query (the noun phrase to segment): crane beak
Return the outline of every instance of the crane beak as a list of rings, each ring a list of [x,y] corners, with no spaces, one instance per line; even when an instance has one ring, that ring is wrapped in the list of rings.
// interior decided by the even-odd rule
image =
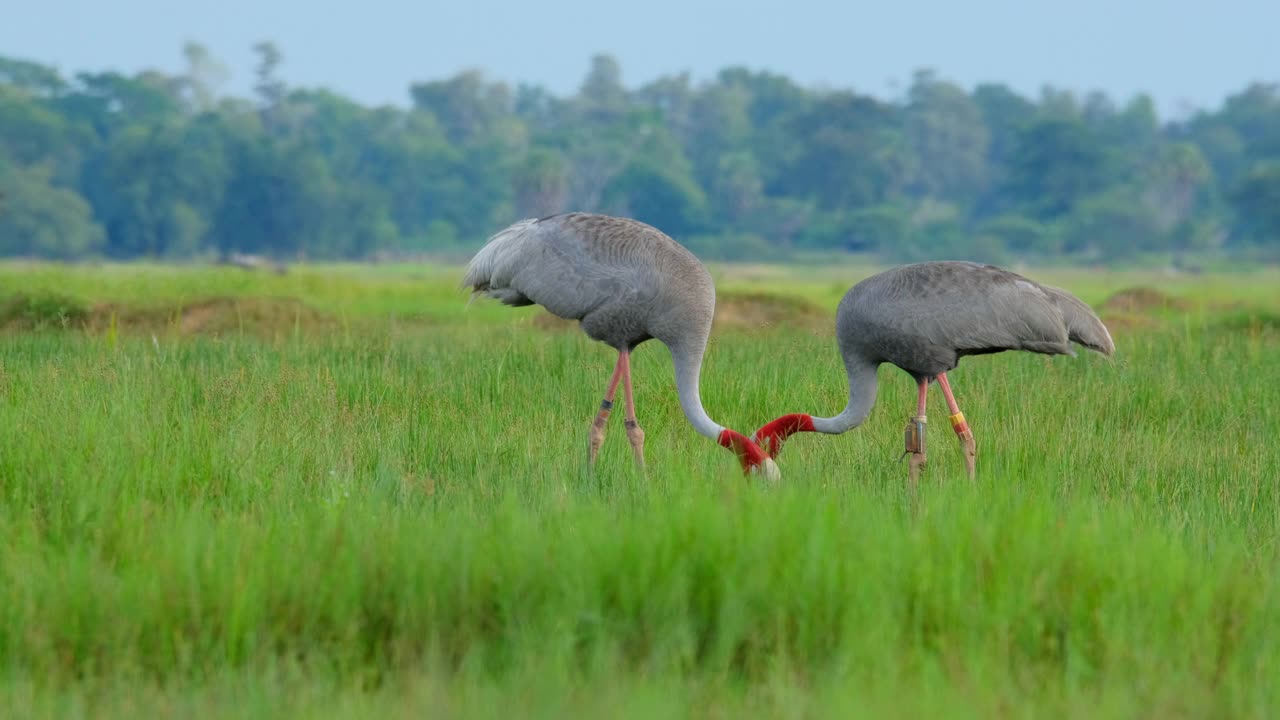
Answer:
[[[781,480],[781,473],[775,462],[770,458],[766,457],[764,461],[752,467],[751,474],[759,476],[770,482],[777,482]]]

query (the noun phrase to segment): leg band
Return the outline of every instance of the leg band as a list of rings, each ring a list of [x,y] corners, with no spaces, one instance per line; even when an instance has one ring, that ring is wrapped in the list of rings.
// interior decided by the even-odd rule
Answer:
[[[923,415],[909,419],[904,434],[905,447],[904,454],[913,453],[917,454],[925,452],[926,423],[927,421]]]

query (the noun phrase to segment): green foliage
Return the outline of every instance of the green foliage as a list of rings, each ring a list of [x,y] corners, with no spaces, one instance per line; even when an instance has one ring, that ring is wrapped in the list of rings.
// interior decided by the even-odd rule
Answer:
[[[700,188],[687,176],[681,176],[664,168],[644,162],[634,162],[604,187],[603,200],[606,206],[617,208],[614,213],[645,218],[645,221],[677,237],[685,236],[700,229],[706,221],[706,200]]]
[[[904,244],[908,241],[910,229],[907,213],[901,206],[881,205],[863,208],[848,213],[844,226],[847,239],[845,245],[848,250],[857,251],[884,252]]]
[[[1149,212],[1128,193],[1121,189],[1104,194],[1091,196],[1081,200],[1075,212],[1066,220],[1063,241],[1065,250],[1082,255],[1114,259],[1131,257],[1139,252],[1158,248],[1161,241],[1159,230]]]
[[[690,430],[673,395],[669,355],[659,346],[642,346],[632,358],[649,471],[637,473],[616,412],[594,477],[585,471],[586,431],[613,366],[608,349],[530,321],[538,311],[465,304],[454,267],[305,268],[281,277],[181,267],[0,265],[0,282],[22,279],[41,292],[40,307],[118,307],[120,332],[7,333],[0,345],[0,427],[0,556],[0,701],[12,715],[122,717],[156,716],[877,717],[1268,717],[1280,701],[1274,672],[1280,662],[1280,456],[1269,449],[1280,423],[1276,273],[1183,277],[1159,286],[1189,308],[1113,329],[1119,352],[1113,360],[1004,354],[968,359],[950,378],[979,444],[977,482],[969,483],[947,423],[929,422],[929,467],[914,498],[907,488],[900,430],[916,394],[907,375],[884,368],[878,404],[865,425],[841,437],[797,435],[780,455],[781,486],[744,482],[731,454]],[[703,374],[702,397],[717,420],[746,432],[784,411],[836,412],[847,396],[830,331],[736,329],[721,315]],[[869,271],[839,266],[808,270],[715,268],[723,301],[767,270],[780,307],[800,312],[795,293],[819,293],[827,328],[841,291]],[[1150,284],[1159,275],[1075,272],[1040,278],[1100,304],[1116,290]],[[197,334],[188,331],[209,307],[192,299],[234,292],[243,302]],[[277,295],[344,315],[337,328],[287,303],[264,311]],[[168,326],[132,327],[126,317],[141,309],[180,316]],[[1220,314],[1213,305],[1229,298],[1252,306]],[[49,287],[84,299],[53,301]],[[931,415],[946,415],[935,391]]]
[[[1072,213],[1082,198],[1108,185],[1110,170],[1107,161],[1111,149],[1101,144],[1082,120],[1074,117],[1049,116],[1027,126],[1018,133],[1009,170],[1006,193],[1035,217],[1044,220],[1053,220]]]
[[[0,255],[68,259],[92,254],[100,251],[103,241],[103,229],[95,222],[89,204],[74,192],[51,183],[51,169],[39,166],[24,167],[7,165],[0,161]]]
[[[563,205],[568,188],[567,165],[562,155],[550,148],[532,148],[515,174],[514,183],[515,200],[518,214],[523,217],[541,217],[555,213]]]
[[[913,168],[916,173],[910,190],[917,196],[971,201],[981,196],[986,189],[988,165],[987,160],[990,132],[983,120],[979,106],[959,87],[938,80],[932,72],[922,71],[917,73],[908,95],[905,122],[905,133],[916,158]]]
[[[1054,233],[1045,225],[1033,219],[1017,215],[1002,215],[983,221],[977,228],[977,232],[980,237],[990,238],[992,243],[1013,255],[1024,257],[1050,257],[1058,254],[1059,250]]]
[[[320,260],[471,250],[506,223],[576,209],[631,215],[732,259],[743,237],[771,246],[767,256],[792,257],[799,252],[876,252],[881,258],[951,257],[1119,261],[1143,256],[1275,255],[1280,244],[1271,166],[1280,161],[1280,93],[1276,86],[1253,83],[1213,110],[1179,123],[1161,123],[1150,98],[1141,94],[1122,102],[1095,92],[1083,96],[1047,88],[1038,98],[1026,98],[997,83],[967,91],[931,70],[920,70],[903,98],[877,99],[846,90],[803,89],[786,77],[731,66],[698,86],[685,73],[629,88],[619,61],[606,54],[592,56],[578,92],[560,98],[540,87],[489,80],[480,69],[411,84],[408,107],[366,107],[323,89],[290,88],[281,75],[287,54],[269,41],[254,46],[258,64],[251,98],[221,95],[226,71],[201,44],[182,47],[186,68],[177,74],[84,72],[65,78],[56,68],[0,56],[0,163],[89,205],[87,226],[66,196],[33,204],[67,217],[36,230],[35,212],[0,200],[0,213],[27,212],[5,228],[0,254],[34,253],[46,257],[185,258],[230,250]],[[1018,229],[1000,218],[1019,218],[1040,225]]]
[[[1248,240],[1264,243],[1280,235],[1280,158],[1265,163],[1261,163],[1251,170],[1231,194],[1231,199],[1240,214],[1249,218],[1249,223],[1245,226]]]
[[[78,328],[89,315],[87,308],[77,300],[54,292],[39,291],[34,294],[19,294],[0,300],[0,328],[11,330],[37,331],[54,329],[58,330]]]

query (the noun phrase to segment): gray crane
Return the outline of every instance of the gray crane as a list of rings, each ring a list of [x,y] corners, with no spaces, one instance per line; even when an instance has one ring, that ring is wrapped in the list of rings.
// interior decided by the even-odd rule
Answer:
[[[950,421],[963,449],[969,478],[974,476],[977,444],[952,392],[946,373],[956,368],[962,357],[1018,350],[1051,355],[1075,355],[1071,342],[1110,357],[1115,347],[1108,330],[1088,305],[1064,290],[1037,283],[1017,274],[989,265],[958,261],[935,261],[900,266],[866,278],[848,290],[838,305],[836,323],[837,341],[848,376],[849,400],[842,413],[825,419],[801,413],[786,414],[759,428],[752,438],[775,458],[788,436],[800,431],[841,434],[863,424],[876,401],[878,365],[888,362],[912,376],[918,385],[917,412],[906,422],[904,455],[911,454],[910,476],[914,485],[926,461],[925,440],[927,387],[932,380],[941,388],[951,414]]]
[[[644,435],[636,416],[630,370],[630,353],[647,340],[657,339],[670,349],[679,399],[684,414],[696,431],[736,453],[745,474],[757,473],[773,481],[781,476],[771,458],[745,435],[716,423],[705,411],[699,395],[700,370],[714,315],[715,290],[711,275],[691,252],[657,229],[634,219],[591,213],[576,212],[518,221],[493,235],[468,263],[462,286],[513,307],[537,304],[562,319],[577,320],[586,335],[615,349],[619,356],[599,410],[589,429],[588,462],[593,469],[619,383],[623,385],[626,403],[625,427],[637,465],[644,469]]]

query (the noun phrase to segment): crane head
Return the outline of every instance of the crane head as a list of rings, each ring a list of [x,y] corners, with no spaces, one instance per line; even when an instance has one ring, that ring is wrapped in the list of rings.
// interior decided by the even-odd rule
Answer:
[[[738,457],[744,473],[748,475],[756,474],[769,481],[776,481],[781,478],[781,474],[776,465],[767,453],[762,450],[759,445],[739,432],[726,428],[721,433],[718,439],[719,444],[733,451]]]
[[[752,468],[749,472],[759,475],[769,482],[776,482],[781,480],[781,472],[773,459],[766,456],[762,462]]]

